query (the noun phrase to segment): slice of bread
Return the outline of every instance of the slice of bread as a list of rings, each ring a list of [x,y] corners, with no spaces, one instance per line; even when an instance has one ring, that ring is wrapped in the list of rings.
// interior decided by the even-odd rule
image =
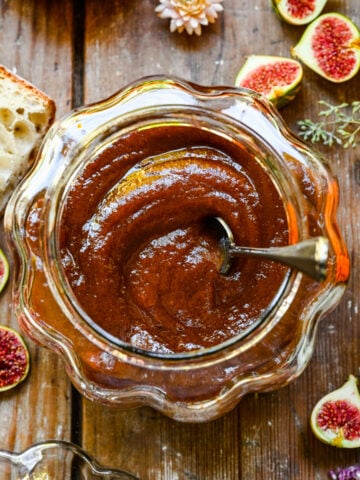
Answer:
[[[56,108],[53,100],[25,80],[0,65],[0,213],[3,213],[4,209],[13,190],[31,166],[35,158],[39,146],[45,134],[54,121]]]

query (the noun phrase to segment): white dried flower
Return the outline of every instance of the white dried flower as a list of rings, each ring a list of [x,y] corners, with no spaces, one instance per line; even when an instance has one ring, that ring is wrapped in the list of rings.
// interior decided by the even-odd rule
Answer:
[[[160,0],[160,3],[155,10],[161,18],[170,18],[170,31],[175,33],[176,29],[180,33],[185,30],[189,35],[195,34],[200,35],[202,26],[206,26],[210,23],[214,23],[218,16],[218,12],[223,11],[222,0]]]

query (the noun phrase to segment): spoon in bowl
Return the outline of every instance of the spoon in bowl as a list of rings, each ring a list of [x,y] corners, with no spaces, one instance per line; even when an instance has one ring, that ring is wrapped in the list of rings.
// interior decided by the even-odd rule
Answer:
[[[221,233],[220,244],[223,260],[220,269],[220,273],[227,274],[231,265],[231,260],[235,257],[241,255],[248,255],[257,257],[261,257],[278,262],[298,270],[317,281],[322,281],[326,278],[329,247],[328,239],[322,236],[313,237],[291,245],[279,247],[258,248],[238,246],[235,243],[232,231],[228,224],[220,217],[214,217],[218,228]]]

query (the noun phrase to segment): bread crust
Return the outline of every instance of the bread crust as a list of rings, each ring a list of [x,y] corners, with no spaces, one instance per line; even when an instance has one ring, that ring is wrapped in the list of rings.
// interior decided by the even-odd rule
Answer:
[[[31,96],[35,97],[41,102],[45,104],[49,110],[49,126],[53,123],[56,113],[56,105],[53,99],[51,98],[41,90],[36,87],[28,81],[7,69],[6,67],[0,64],[0,81],[3,79],[7,79],[12,82],[16,84]]]
[[[4,211],[9,198],[15,188],[35,161],[41,142],[55,119],[56,107],[54,100],[41,90],[26,80],[0,64],[0,216]]]

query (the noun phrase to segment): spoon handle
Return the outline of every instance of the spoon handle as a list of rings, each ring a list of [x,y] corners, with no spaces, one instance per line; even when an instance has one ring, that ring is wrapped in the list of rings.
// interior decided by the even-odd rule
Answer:
[[[328,254],[329,246],[328,241],[325,237],[320,236],[313,237],[295,244],[281,247],[259,248],[244,247],[231,244],[229,246],[229,256],[232,257],[240,255],[248,255],[270,259],[299,270],[317,281],[321,281],[326,278]]]

